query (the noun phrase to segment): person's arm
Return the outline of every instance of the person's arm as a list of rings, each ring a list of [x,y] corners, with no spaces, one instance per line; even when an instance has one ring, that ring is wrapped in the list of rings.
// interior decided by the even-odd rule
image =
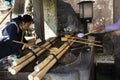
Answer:
[[[110,24],[112,25],[106,25],[105,27],[105,31],[108,32],[113,31],[120,30],[120,25],[114,24]]]
[[[103,27],[103,25],[96,28],[98,33],[99,32],[100,32],[104,30],[104,32],[107,32],[120,30],[120,18],[116,23],[108,25],[104,25]]]
[[[115,23],[110,25],[106,25],[105,27],[105,31],[110,32],[108,31],[113,31],[120,30],[120,19]]]

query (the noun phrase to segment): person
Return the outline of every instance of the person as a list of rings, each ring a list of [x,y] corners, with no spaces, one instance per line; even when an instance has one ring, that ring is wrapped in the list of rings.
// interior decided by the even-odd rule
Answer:
[[[120,18],[116,23],[108,25],[97,27],[97,32],[100,32],[104,30],[106,32],[112,32],[114,35],[119,36],[120,36]]]
[[[108,25],[104,26],[101,26],[97,28],[98,30],[98,32],[100,32],[104,30],[106,32],[110,32],[116,36],[116,38],[115,36],[113,42],[114,40],[114,57],[115,61],[114,59],[115,63],[115,66],[114,64],[115,70],[114,69],[115,73],[115,80],[120,80],[120,45],[119,47],[120,43],[120,40],[119,42],[120,36],[120,19],[118,19],[118,21],[113,24]]]
[[[16,54],[23,46],[22,44],[19,44],[12,41],[14,40],[27,43],[27,40],[23,37],[25,37],[25,30],[27,30],[29,28],[33,21],[32,17],[29,15],[25,14],[25,15],[22,16],[24,17],[20,16],[19,16],[11,20],[13,21],[10,22],[14,22],[19,26],[14,25],[16,24],[11,24],[7,26],[6,26],[5,30],[6,29],[8,36],[9,34],[9,39],[5,41],[0,44],[0,59],[4,57],[8,56],[12,54]]]

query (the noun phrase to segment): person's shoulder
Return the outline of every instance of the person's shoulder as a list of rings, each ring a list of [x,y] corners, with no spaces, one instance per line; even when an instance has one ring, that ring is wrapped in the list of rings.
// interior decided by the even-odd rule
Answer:
[[[16,26],[11,22],[9,22],[5,25],[10,27],[11,26]]]
[[[8,24],[7,22],[6,28],[9,30],[15,30],[16,29],[16,25],[10,22]]]

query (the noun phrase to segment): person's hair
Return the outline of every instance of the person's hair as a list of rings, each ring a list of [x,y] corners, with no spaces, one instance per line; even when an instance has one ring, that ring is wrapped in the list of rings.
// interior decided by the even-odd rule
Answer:
[[[21,21],[26,22],[24,23],[29,22],[33,22],[33,20],[31,16],[26,14],[25,16],[24,14],[22,18],[22,16],[18,16],[18,19]]]

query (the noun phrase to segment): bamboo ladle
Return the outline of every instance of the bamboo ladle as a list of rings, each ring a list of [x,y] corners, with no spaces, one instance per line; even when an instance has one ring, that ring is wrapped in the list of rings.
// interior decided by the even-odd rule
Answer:
[[[83,44],[87,44],[91,46],[103,47],[102,46],[102,45],[95,44],[93,43],[80,41],[71,39],[65,38],[60,39],[63,41],[70,41],[79,43]]]

